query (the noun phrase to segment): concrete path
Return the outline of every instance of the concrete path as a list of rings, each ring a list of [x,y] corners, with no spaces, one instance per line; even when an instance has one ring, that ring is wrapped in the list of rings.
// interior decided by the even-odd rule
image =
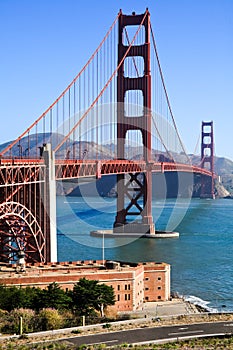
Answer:
[[[164,302],[149,302],[144,304],[144,310],[147,314],[147,316],[171,316],[186,315],[191,314],[198,313],[198,309],[192,304],[181,299],[173,299],[172,301]]]

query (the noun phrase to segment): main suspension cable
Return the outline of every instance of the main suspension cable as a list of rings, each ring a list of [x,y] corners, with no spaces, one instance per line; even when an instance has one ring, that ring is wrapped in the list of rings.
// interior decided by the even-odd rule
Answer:
[[[114,21],[110,27],[108,31],[99,45],[87,62],[81,70],[67,87],[51,105],[47,108],[45,112],[30,125],[18,138],[9,145],[0,153],[0,157],[1,157],[7,152],[11,149],[13,148],[13,146],[17,144],[17,142],[30,132],[30,130],[34,128],[36,124],[38,124],[40,120],[42,120],[46,115],[63,97],[66,93],[71,87],[78,79],[92,61],[99,51],[110,34],[112,30],[115,26],[121,13],[120,11]]]
[[[98,95],[86,111],[79,120],[64,138],[57,146],[54,150],[56,153],[58,150],[66,141],[74,131],[80,124],[96,104],[103,94],[105,90],[106,90],[110,83],[116,75],[118,71],[122,65],[130,50],[142,26],[148,13],[148,9],[145,13],[143,18],[129,46],[121,60],[117,67],[112,74],[109,79],[104,86]]]
[[[179,134],[175,121],[170,102],[166,88],[162,70],[158,54],[155,38],[152,27],[150,24],[152,39],[153,45],[156,57],[158,64],[159,71],[166,99],[169,110],[173,123],[174,127],[180,143],[182,149],[188,161],[191,163],[189,156],[188,156],[182,141]]]

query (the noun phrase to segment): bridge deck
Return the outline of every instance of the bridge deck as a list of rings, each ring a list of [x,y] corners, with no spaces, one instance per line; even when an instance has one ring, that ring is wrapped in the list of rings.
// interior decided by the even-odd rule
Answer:
[[[93,177],[100,178],[105,175],[130,173],[150,171],[159,173],[170,172],[185,172],[202,174],[208,176],[212,176],[211,172],[200,167],[186,164],[162,162],[152,162],[148,164],[144,161],[116,160],[74,160],[71,159],[67,160],[55,160],[55,172],[57,180],[85,177]],[[1,159],[0,168],[0,185],[6,185],[6,183],[14,184],[14,179],[17,179],[17,183],[26,181],[23,174],[27,174],[27,179],[30,183],[31,176],[28,176],[28,172],[31,172],[32,169],[37,169],[37,173],[39,167],[44,168],[44,159]],[[33,177],[33,181],[37,181],[35,177]],[[18,174],[20,174],[20,182]]]

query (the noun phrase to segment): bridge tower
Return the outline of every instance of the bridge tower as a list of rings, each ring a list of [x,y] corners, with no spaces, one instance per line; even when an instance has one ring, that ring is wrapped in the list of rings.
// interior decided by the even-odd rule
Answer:
[[[214,146],[213,125],[213,121],[207,122],[202,121],[201,138],[201,165],[202,169],[206,169],[210,171],[212,173],[212,177],[208,177],[204,175],[202,175],[201,184],[201,193],[200,197],[203,198],[215,198],[214,189]]]
[[[150,60],[150,15],[147,9],[145,14],[135,15],[124,15],[120,11],[118,23],[119,36],[118,41],[118,66],[124,60],[128,49],[127,57],[142,57],[144,62],[144,72],[143,76],[133,77],[128,77],[124,75],[124,62],[120,67],[118,71],[117,82],[117,155],[118,159],[125,159],[125,142],[127,132],[131,130],[138,130],[141,132],[143,145],[143,157],[147,165],[143,171],[126,175],[122,174],[117,174],[117,213],[114,225],[114,232],[125,233],[155,234],[155,229],[152,216],[152,174],[150,169],[151,155],[151,83]],[[127,116],[125,113],[125,105],[126,91],[138,90],[142,92],[143,100],[143,115],[139,116]],[[145,16],[143,24],[145,32],[145,40],[143,44],[139,45],[132,45],[131,48],[123,43],[123,31],[126,26],[139,26]]]

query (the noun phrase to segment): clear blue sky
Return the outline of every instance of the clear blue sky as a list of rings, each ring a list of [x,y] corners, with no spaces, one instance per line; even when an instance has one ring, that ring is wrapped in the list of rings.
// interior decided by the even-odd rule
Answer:
[[[1,47],[0,62],[0,143],[13,139],[23,132],[57,97],[80,70],[102,39],[120,9],[125,13],[143,13],[148,6],[151,15],[151,19],[166,84],[176,122],[187,151],[193,153],[200,131],[201,120],[214,120],[215,136],[215,154],[233,159],[233,25],[233,0],[98,0],[0,0],[0,43]]]

